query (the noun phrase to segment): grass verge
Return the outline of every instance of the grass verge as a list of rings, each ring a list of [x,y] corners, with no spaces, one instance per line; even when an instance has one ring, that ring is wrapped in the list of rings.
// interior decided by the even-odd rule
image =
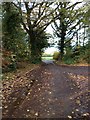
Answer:
[[[73,64],[75,63],[71,64],[68,64],[63,62],[57,61],[55,61],[56,64],[61,65],[74,66],[90,66],[90,64],[86,63],[77,63]]]

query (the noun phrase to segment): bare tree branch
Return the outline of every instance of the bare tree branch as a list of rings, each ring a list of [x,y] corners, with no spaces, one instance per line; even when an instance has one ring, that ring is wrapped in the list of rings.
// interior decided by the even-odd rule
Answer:
[[[66,8],[67,9],[73,8],[74,7],[79,4],[83,2],[77,2],[72,5]]]
[[[29,32],[29,30],[24,22],[22,14],[23,14],[23,11],[21,9],[21,3],[19,1],[18,4],[20,6],[18,6],[14,3],[12,2],[13,5],[17,8],[18,8],[19,12],[21,16],[21,21],[24,28],[27,32],[28,34]]]

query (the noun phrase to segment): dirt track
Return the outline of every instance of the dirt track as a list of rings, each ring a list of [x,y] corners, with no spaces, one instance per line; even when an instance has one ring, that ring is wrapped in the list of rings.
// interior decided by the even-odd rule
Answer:
[[[88,103],[89,99],[88,92],[88,67],[82,66],[84,67],[66,66],[61,66],[48,63],[50,64],[44,64],[39,68],[31,72],[26,74],[27,78],[25,82],[25,79],[23,83],[23,87],[20,87],[19,82],[20,78],[17,77],[16,83],[14,85],[16,84],[17,85],[12,87],[14,88],[11,88],[11,93],[7,96],[5,96],[5,91],[3,88],[3,93],[5,97],[5,99],[3,103],[3,118],[49,118],[77,118],[88,117],[89,115]],[[31,85],[30,81],[32,78],[33,83],[31,86],[30,83]]]

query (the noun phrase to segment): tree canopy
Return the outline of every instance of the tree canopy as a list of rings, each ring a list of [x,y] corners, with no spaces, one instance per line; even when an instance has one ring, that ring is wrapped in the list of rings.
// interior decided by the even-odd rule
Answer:
[[[77,2],[73,3],[69,2],[27,2],[23,1],[23,2],[14,1],[12,2],[3,2],[2,5],[3,6],[2,13],[2,31],[3,37],[2,35],[3,41],[3,48],[10,51],[16,55],[18,60],[20,59],[18,58],[24,58],[26,55],[31,62],[36,63],[40,61],[41,61],[42,51],[43,53],[43,48],[47,47],[49,45],[48,43],[48,39],[51,37],[48,33],[47,35],[46,28],[50,25],[52,25],[53,30],[55,37],[58,37],[59,39],[58,46],[59,44],[60,55],[59,59],[62,60],[66,51],[67,54],[69,51],[73,51],[73,49],[71,45],[73,43],[73,39],[77,40],[76,41],[75,45],[78,46],[80,42],[80,30],[82,30],[83,28],[84,32],[82,33],[83,45],[84,47],[86,43],[85,40],[87,40],[87,35],[89,39],[89,18],[90,20],[89,13],[90,11],[89,6],[90,4],[87,4],[87,2]],[[81,5],[81,7],[78,6]]]

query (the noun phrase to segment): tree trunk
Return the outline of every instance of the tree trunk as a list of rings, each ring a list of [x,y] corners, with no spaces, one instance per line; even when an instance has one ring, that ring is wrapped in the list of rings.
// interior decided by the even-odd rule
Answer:
[[[31,54],[30,59],[31,63],[37,63],[41,62],[41,52],[38,47],[36,42],[36,38],[34,34],[33,35],[33,31],[31,35],[31,32],[29,36],[30,37],[30,41],[31,49],[30,47]]]
[[[84,46],[85,39],[85,31],[86,33],[85,28],[84,26],[84,33],[83,44],[83,48],[85,45]]]
[[[37,44],[31,44],[31,55],[30,59],[32,63],[37,63],[41,62],[41,55],[39,50],[37,46],[35,45]]]
[[[78,30],[76,33],[76,38],[77,42],[76,40],[76,46],[79,46],[79,41]]]
[[[64,35],[61,39],[61,50],[60,57],[61,61],[62,61],[64,53]]]
[[[62,27],[61,31],[62,29],[61,34],[61,38],[60,51],[60,56],[59,60],[61,60],[62,62],[64,54],[64,49],[65,45],[64,44],[66,32],[66,26],[64,25],[64,21],[61,21],[61,29]]]

